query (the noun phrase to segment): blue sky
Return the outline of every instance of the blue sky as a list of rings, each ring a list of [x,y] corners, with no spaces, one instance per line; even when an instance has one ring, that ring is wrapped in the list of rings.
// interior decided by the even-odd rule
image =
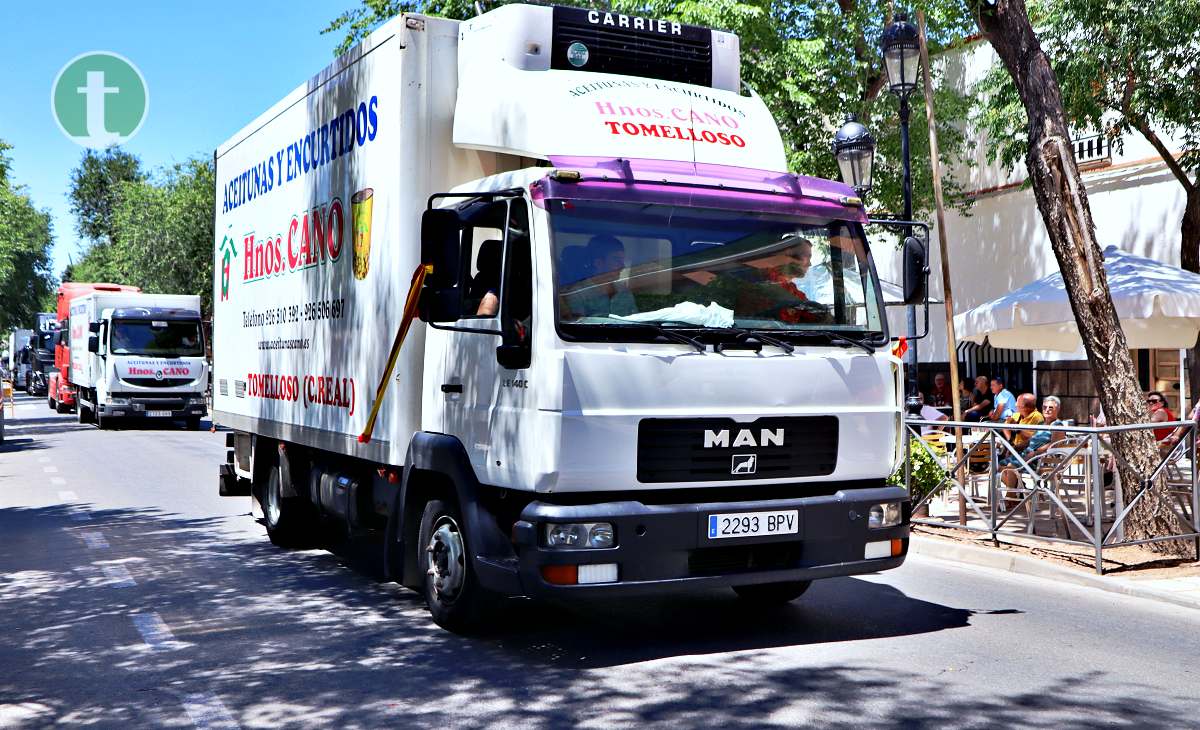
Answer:
[[[140,68],[149,88],[150,110],[142,129],[124,148],[140,157],[146,169],[154,169],[195,156],[210,157],[216,146],[330,62],[340,35],[319,33],[332,18],[358,4],[358,0],[268,0],[209,0],[203,3],[186,3],[175,0],[90,2],[63,1],[48,5],[26,2],[5,2],[4,22],[0,23],[0,62],[7,76],[0,94],[0,138],[13,145],[11,178],[26,186],[36,206],[52,211],[54,231],[54,275],[59,275],[71,256],[78,260],[82,247],[66,200],[70,172],[78,163],[84,149],[63,135],[50,114],[50,89],[57,72],[72,58],[87,51],[106,50],[125,56]]]

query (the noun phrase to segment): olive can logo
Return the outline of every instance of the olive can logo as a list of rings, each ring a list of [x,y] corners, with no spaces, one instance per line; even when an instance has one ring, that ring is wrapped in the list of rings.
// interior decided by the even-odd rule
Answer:
[[[354,252],[353,273],[354,277],[359,280],[365,279],[368,272],[371,247],[371,231],[373,207],[373,188],[365,188],[353,194],[351,198]]]
[[[68,138],[84,147],[103,149],[128,142],[141,128],[148,114],[149,94],[145,79],[138,68],[125,57],[106,51],[92,51],[75,57],[62,67],[51,86],[51,112],[58,126]]]

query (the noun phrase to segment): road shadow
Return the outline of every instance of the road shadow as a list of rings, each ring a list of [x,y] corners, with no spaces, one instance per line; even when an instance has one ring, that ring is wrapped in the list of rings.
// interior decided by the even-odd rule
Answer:
[[[23,451],[34,451],[46,448],[45,445],[36,440],[25,435],[26,432],[22,431],[8,430],[12,427],[6,426],[6,431],[4,440],[0,442],[0,453],[13,453]]]
[[[776,649],[858,642],[867,651],[886,652],[891,640],[966,627],[976,611],[914,599],[894,587],[858,578],[818,582],[799,603],[773,611],[750,610],[727,591],[704,591],[662,598],[609,601],[575,609],[515,600],[506,608],[507,631],[484,639],[453,636],[432,624],[418,595],[376,579],[370,540],[355,538],[329,550],[283,551],[269,544],[246,516],[186,519],[154,510],[94,510],[78,505],[0,510],[0,636],[0,710],[5,705],[39,708],[33,725],[53,722],[167,724],[179,721],[183,697],[215,692],[243,726],[608,725],[755,726],[817,722],[825,727],[956,725],[1080,728],[1127,720],[1133,707],[1142,725],[1173,725],[1175,698],[1157,697],[1151,688],[1105,682],[1101,671],[1086,677],[1070,667],[1035,692],[1018,695],[988,684],[965,696],[946,679],[873,666],[866,661],[813,666],[806,653],[780,653]],[[156,649],[148,647],[130,617],[150,611],[161,617],[174,639]],[[123,587],[114,567],[127,571],[134,584]],[[88,547],[101,534],[108,547]]]

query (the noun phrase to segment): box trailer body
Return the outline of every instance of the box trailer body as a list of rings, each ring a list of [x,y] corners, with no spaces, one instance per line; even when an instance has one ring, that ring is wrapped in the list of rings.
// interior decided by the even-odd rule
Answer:
[[[206,412],[208,369],[200,317],[200,296],[119,292],[92,292],[70,300],[69,316],[70,342],[70,381],[77,390],[80,422],[94,421],[102,428],[113,419],[138,419],[183,420],[195,429]]]
[[[69,311],[71,299],[95,291],[118,292],[139,292],[140,288],[132,286],[107,283],[63,282],[56,291],[56,319],[58,323],[58,333],[54,348],[54,363],[48,378],[48,406],[61,414],[74,409],[76,393],[69,376],[71,354],[70,347]]]
[[[251,494],[273,541],[300,544],[319,518],[386,530],[385,561],[393,578],[423,591],[437,622],[456,629],[478,621],[487,596],[528,595],[570,597],[668,590],[687,584],[732,586],[750,598],[793,598],[813,579],[900,566],[907,551],[907,492],[884,484],[902,455],[901,365],[884,347],[888,339],[860,202],[846,185],[788,174],[780,135],[760,98],[739,93],[737,36],[658,20],[576,9],[508,5],[463,23],[409,14],[390,21],[216,150],[213,421],[231,428],[229,462],[221,467],[221,494]],[[424,270],[420,318],[388,365],[411,282]],[[648,56],[623,59],[613,34],[644,38]],[[699,47],[705,60],[677,63],[672,54]],[[618,73],[579,68],[592,61]]]
[[[30,355],[27,349],[33,336],[33,331],[29,329],[15,329],[9,334],[8,345],[8,370],[15,389],[25,389],[29,372],[31,368]]]

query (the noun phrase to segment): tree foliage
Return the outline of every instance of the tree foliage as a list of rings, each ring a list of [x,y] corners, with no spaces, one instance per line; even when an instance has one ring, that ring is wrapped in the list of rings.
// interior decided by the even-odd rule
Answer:
[[[210,159],[197,158],[171,167],[152,177],[126,180],[108,189],[102,205],[110,211],[108,241],[95,241],[69,272],[70,279],[78,281],[107,281],[138,286],[146,292],[200,294],[204,312],[211,312],[214,190],[213,164]]]
[[[7,152],[12,147],[0,139],[0,294],[0,332],[5,332],[12,328],[28,328],[32,326],[35,314],[40,311],[52,288],[50,252],[52,243],[50,215],[47,211],[36,208],[23,188],[12,184],[9,178],[10,162]]]
[[[873,210],[899,212],[902,208],[902,171],[897,100],[886,92],[879,41],[894,4],[887,0],[788,0],[772,2],[765,0],[623,0],[600,3],[560,0],[560,4],[579,5],[664,18],[737,33],[741,42],[743,82],[762,96],[777,121],[787,149],[789,165],[794,172],[836,179],[839,174],[830,150],[830,140],[848,112],[857,113],[878,141],[874,189],[868,202]],[[406,11],[463,19],[477,14],[473,0],[363,0],[360,5],[337,16],[323,32],[344,34],[336,52],[344,52],[384,21]],[[925,101],[919,92],[911,97],[911,148],[915,215],[927,214],[933,206]],[[914,5],[925,10],[928,19],[931,53],[936,53],[974,33],[974,20],[959,0],[924,0]],[[970,100],[935,82],[942,164],[965,162],[963,124],[970,107]],[[965,213],[969,205],[956,181],[945,180],[947,201]],[[504,3],[484,3],[484,10]]]
[[[1065,113],[1075,132],[1101,131],[1121,150],[1124,134],[1139,133],[1161,154],[1189,198],[1184,222],[1181,261],[1188,270],[1200,270],[1200,146],[1200,4],[1194,0],[1164,0],[1148,3],[1137,0],[1037,0],[1029,9],[1061,87]],[[990,139],[989,155],[1011,169],[1025,157],[1027,120],[1009,74],[997,65],[979,85],[981,102],[974,118]],[[1178,162],[1173,158],[1168,140],[1174,138],[1180,146]],[[1187,215],[1195,216],[1189,229]]]
[[[112,240],[114,207],[118,189],[122,183],[141,181],[145,177],[137,157],[116,147],[112,147],[100,152],[90,149],[86,150],[79,165],[72,173],[69,194],[70,208],[77,221],[77,232],[84,238],[102,245]]]

